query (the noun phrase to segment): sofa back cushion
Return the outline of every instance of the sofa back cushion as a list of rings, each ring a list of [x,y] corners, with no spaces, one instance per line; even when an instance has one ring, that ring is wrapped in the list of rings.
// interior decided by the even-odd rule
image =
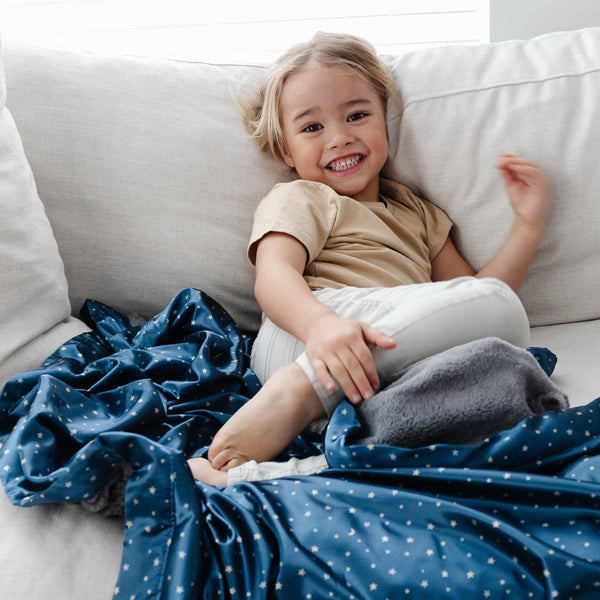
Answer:
[[[71,309],[67,292],[67,284],[63,266],[50,224],[38,195],[32,171],[27,161],[15,122],[5,104],[6,92],[3,68],[0,59],[0,392],[5,381],[17,371],[36,368],[56,346],[85,329],[82,323],[70,318]]]
[[[242,328],[258,329],[261,314],[253,294],[253,269],[245,256],[255,206],[275,183],[287,177],[289,169],[260,154],[244,131],[233,98],[240,83],[250,84],[265,71],[256,67],[224,66],[74,53],[17,45],[6,49],[7,75],[12,108],[65,264],[73,310],[78,311],[87,297],[100,300],[127,314],[134,313],[151,318],[182,288],[190,286],[201,289],[225,306]]]
[[[512,213],[500,175],[493,167],[497,156],[503,152],[523,155],[539,164],[548,174],[552,184],[551,212],[546,235],[520,293],[533,326],[600,318],[600,204],[600,170],[597,166],[600,149],[600,28],[551,34],[534,39],[471,47],[438,48],[391,59],[390,64],[404,103],[403,115],[390,111],[391,156],[388,167],[390,176],[399,179],[444,209],[455,223],[454,238],[458,248],[475,269],[484,265],[500,245],[512,222]]]
[[[13,45],[5,51],[9,100],[63,257],[74,312],[89,296],[108,303],[120,310],[150,316],[162,308],[179,289],[191,285],[202,289],[224,305],[243,328],[257,329],[261,315],[253,296],[253,271],[246,259],[246,246],[255,205],[274,183],[291,177],[286,168],[260,153],[244,131],[232,99],[239,85],[263,75],[262,67],[213,65],[81,54]],[[600,215],[594,201],[600,187],[598,118],[600,47],[600,29],[556,34],[532,40],[471,47],[427,49],[399,57],[386,57],[405,103],[403,117],[391,106],[388,125],[392,151],[385,171],[444,208],[456,224],[454,235],[458,248],[476,269],[482,266],[494,252],[510,226],[513,217],[493,162],[500,152],[520,153],[539,163],[549,173],[553,187],[552,212],[546,237],[520,293],[533,324],[546,324],[600,317],[600,280],[596,276],[600,239],[597,232]]]

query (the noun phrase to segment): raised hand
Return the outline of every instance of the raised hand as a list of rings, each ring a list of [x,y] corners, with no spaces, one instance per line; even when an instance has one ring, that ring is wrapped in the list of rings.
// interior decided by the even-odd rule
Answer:
[[[496,165],[501,172],[505,183],[507,194],[516,217],[522,223],[536,231],[543,232],[548,214],[549,185],[548,178],[542,170],[529,160],[509,154],[501,154]]]
[[[475,274],[479,277],[495,277],[507,283],[514,291],[518,291],[524,280],[528,269],[542,241],[549,210],[549,183],[545,173],[529,160],[509,154],[501,154],[496,164],[504,179],[506,190],[515,216],[512,227],[503,243],[494,256]]]

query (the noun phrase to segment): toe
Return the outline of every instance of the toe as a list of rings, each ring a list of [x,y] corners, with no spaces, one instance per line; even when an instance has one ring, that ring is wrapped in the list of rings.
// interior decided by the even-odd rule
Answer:
[[[242,464],[249,460],[238,453],[234,453],[230,448],[217,453],[214,457],[208,459],[213,468],[218,470],[225,471]]]
[[[209,459],[210,463],[214,469],[221,470],[226,470],[226,467],[232,459],[227,450],[217,451],[212,457],[209,450]]]

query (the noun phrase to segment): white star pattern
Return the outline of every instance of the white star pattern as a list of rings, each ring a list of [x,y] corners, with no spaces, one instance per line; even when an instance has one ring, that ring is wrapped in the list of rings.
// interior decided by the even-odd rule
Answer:
[[[479,598],[519,598],[543,586],[557,598],[593,597],[600,589],[598,535],[600,500],[598,452],[599,416],[583,409],[566,417],[552,414],[529,420],[474,447],[429,444],[417,449],[346,445],[356,412],[347,405],[333,416],[326,448],[337,474],[236,486],[223,492],[198,486],[196,497],[183,498],[189,484],[183,471],[173,472],[173,450],[164,453],[162,445],[172,439],[176,449],[208,442],[188,424],[178,421],[171,433],[164,422],[166,408],[163,389],[148,408],[144,389],[125,385],[110,410],[128,406],[127,417],[135,421],[136,431],[145,432],[156,426],[159,434],[139,452],[132,443],[126,453],[134,471],[128,493],[124,559],[114,594],[117,600],[132,600],[156,593],[161,585],[177,596],[198,597],[200,582],[186,580],[187,561],[200,561],[213,569],[207,586],[218,586],[219,594],[251,598],[256,589],[282,592],[281,596],[311,598],[339,598],[340,580],[348,589],[348,599],[358,600],[368,592],[373,599],[403,597],[457,597],[460,589],[476,589]],[[116,431],[115,415],[79,392],[76,381],[60,382],[51,384],[58,409],[54,428],[33,421],[19,424],[19,434],[4,440],[1,469],[13,486],[22,486],[21,504],[36,503],[47,493],[51,502],[73,497],[91,498],[105,472],[94,472],[94,462],[116,465],[119,459],[112,447],[104,458],[92,443],[92,431]],[[165,350],[160,364],[176,364],[187,377],[209,379],[218,366],[191,369],[183,344]],[[44,464],[43,453],[51,455],[54,436],[63,435],[66,427],[79,451],[57,468]],[[36,393],[18,407],[25,412],[43,401],[49,403],[43,415],[52,415],[52,400]],[[219,381],[221,407],[237,400],[236,393]],[[186,396],[178,391],[168,398],[174,416]],[[190,355],[195,362],[203,359],[198,345]],[[198,531],[210,546],[197,548]],[[560,589],[562,581],[577,582],[571,590]],[[196,423],[210,425],[210,418],[204,415]],[[214,344],[205,344],[207,360]],[[190,514],[199,503],[203,513]],[[578,577],[584,564],[586,577]],[[213,335],[220,345],[225,338]],[[196,407],[209,411],[209,404]]]

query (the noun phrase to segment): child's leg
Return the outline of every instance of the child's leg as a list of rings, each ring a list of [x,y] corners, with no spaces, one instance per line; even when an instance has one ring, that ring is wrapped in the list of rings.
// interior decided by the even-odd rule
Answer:
[[[381,379],[388,382],[395,378],[400,371],[414,362],[456,346],[487,337],[497,337],[519,347],[525,347],[529,344],[530,331],[529,322],[524,308],[515,292],[505,282],[492,278],[463,277],[447,281],[376,291],[380,297],[389,292],[390,301],[395,305],[394,310],[370,324],[386,333],[397,342],[397,346],[388,352],[377,348],[373,350],[374,361]]]
[[[251,400],[236,411],[217,433],[209,449],[208,458],[215,469],[229,469],[250,460],[265,461],[273,458],[278,454],[302,431],[312,422],[325,415],[325,410],[307,377],[296,363],[291,363],[278,369],[265,383],[261,389]]]
[[[525,347],[529,339],[529,325],[526,313],[516,294],[502,281],[490,278],[461,277],[453,280],[388,288],[329,290],[319,290],[316,294],[318,299],[331,307],[341,316],[360,320],[382,331],[396,341],[396,347],[388,350],[373,348],[373,357],[381,383],[391,382],[399,372],[412,363],[455,346],[486,337],[498,337],[516,346]],[[340,388],[328,393],[319,383],[304,352],[296,360],[312,383],[329,416],[344,396]]]
[[[374,349],[373,356],[381,381],[389,381],[405,367],[421,359],[460,344],[486,337],[498,337],[518,346],[526,346],[529,338],[529,326],[526,314],[516,294],[500,280],[463,277],[451,281],[373,289],[347,288],[343,290],[320,290],[316,296],[343,317],[359,319],[381,330],[397,342],[396,348],[388,350]],[[209,459],[216,468],[236,466],[248,460],[264,461],[273,458],[299,433],[316,418],[332,412],[343,397],[341,389],[327,393],[317,380],[303,352],[296,362],[279,369],[267,381],[259,393],[231,417],[217,434],[209,451]],[[276,363],[277,351],[272,349],[267,339],[268,355],[276,358],[266,360],[262,375],[268,377],[269,365]]]

